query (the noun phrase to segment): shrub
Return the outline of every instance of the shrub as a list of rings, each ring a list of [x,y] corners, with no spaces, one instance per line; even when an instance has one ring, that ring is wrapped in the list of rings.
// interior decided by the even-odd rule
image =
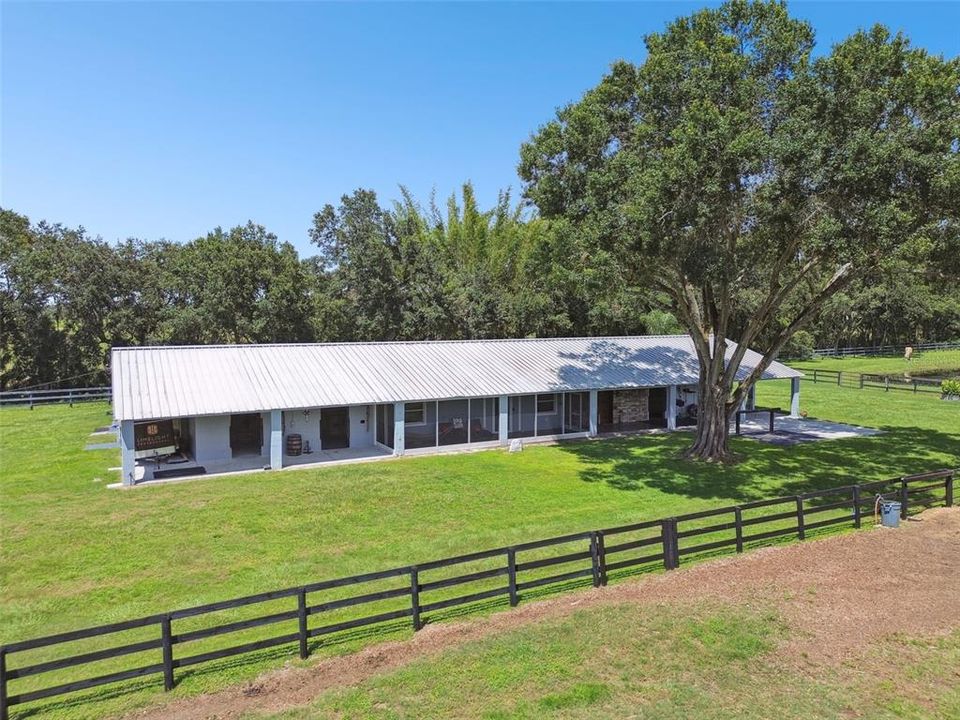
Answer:
[[[944,396],[951,397],[960,397],[960,379],[944,379],[941,384],[941,391]]]

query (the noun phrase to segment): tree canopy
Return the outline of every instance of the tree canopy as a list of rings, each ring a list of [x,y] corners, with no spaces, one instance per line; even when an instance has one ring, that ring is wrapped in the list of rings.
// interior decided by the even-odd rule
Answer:
[[[679,19],[646,39],[647,57],[639,66],[622,61],[578,102],[563,108],[522,147],[520,169],[526,196],[546,218],[559,218],[612,252],[636,285],[661,291],[668,307],[693,337],[701,365],[698,434],[690,455],[710,459],[726,459],[728,419],[754,381],[798,331],[809,325],[830,300],[856,280],[901,262],[916,262],[957,247],[960,200],[960,61],[933,56],[879,26],[853,35],[816,59],[811,25],[791,17],[783,3],[736,0]],[[765,360],[738,386],[735,380],[746,348],[763,339]],[[729,340],[739,343],[728,358]]]

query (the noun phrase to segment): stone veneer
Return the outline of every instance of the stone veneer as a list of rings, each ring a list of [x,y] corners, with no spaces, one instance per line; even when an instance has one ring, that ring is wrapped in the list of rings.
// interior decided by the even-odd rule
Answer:
[[[636,389],[634,390],[615,390],[613,396],[613,423],[626,423],[645,422],[649,420],[649,393],[647,389]]]

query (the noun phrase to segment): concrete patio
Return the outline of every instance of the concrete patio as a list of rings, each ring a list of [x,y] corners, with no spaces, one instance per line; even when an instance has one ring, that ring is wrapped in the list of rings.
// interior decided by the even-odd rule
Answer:
[[[185,462],[170,464],[161,463],[157,465],[148,461],[137,464],[135,486],[142,486],[174,483],[230,475],[256,473],[269,469],[269,458],[258,455],[236,457],[226,461],[198,463],[192,459]],[[313,452],[292,457],[285,454],[283,471],[294,469],[306,469],[323,466],[349,464],[381,460],[393,457],[391,451],[378,447],[351,448]],[[194,474],[185,474],[174,477],[154,478],[154,470],[176,470],[181,471],[199,470],[201,467],[205,471]],[[113,483],[108,488],[119,488],[124,487],[122,483]]]
[[[773,433],[769,429],[767,416],[747,416],[741,419],[741,435],[763,442],[780,445],[793,445],[797,443],[871,436],[882,434],[881,430],[821,420],[784,416],[775,416]]]

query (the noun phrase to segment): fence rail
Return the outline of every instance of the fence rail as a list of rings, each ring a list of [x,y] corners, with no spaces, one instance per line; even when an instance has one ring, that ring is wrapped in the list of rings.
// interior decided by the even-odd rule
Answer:
[[[809,371],[807,378],[818,384],[826,383],[844,387],[861,389],[868,388],[881,389],[885,391],[906,391],[916,393],[941,394],[941,381],[928,378],[910,378],[903,376],[896,376],[821,369]]]
[[[112,390],[110,386],[97,386],[99,387],[68,388],[41,390],[20,390],[0,391],[0,406],[13,405],[28,405],[32,409],[35,405],[51,403],[68,403],[72,406],[76,402],[80,402],[100,400],[110,400],[112,396]]]
[[[857,356],[864,357],[899,356],[904,354],[907,345],[888,345],[884,346],[874,346],[835,348],[821,348],[813,350],[813,357],[853,357]],[[960,350],[960,342],[930,342],[908,345],[916,352],[932,350]]]
[[[916,506],[953,505],[954,470],[945,469],[911,476],[809,492],[599,530],[587,531],[467,554],[424,563],[282,589],[64,633],[10,643],[0,648],[0,720],[8,720],[8,708],[21,704],[145,676],[162,675],[165,690],[173,689],[177,669],[284,645],[296,646],[301,658],[309,657],[310,640],[364,627],[409,620],[414,631],[421,629],[431,614],[450,608],[505,597],[511,607],[518,604],[524,592],[543,587],[588,579],[595,588],[607,585],[609,573],[642,567],[676,569],[683,557],[731,548],[743,553],[746,545],[794,535],[802,541],[810,531],[840,524],[861,527],[864,510],[871,513],[876,493],[894,495],[901,501],[903,518]],[[53,679],[54,684],[11,692],[11,686],[28,677],[52,675],[72,667],[158,650],[158,656],[128,668],[75,680]],[[88,650],[53,659],[23,661],[11,667],[11,659],[36,650],[104,636],[113,636],[145,628],[155,629],[151,636],[119,640],[111,647]],[[190,645],[202,640],[260,627],[285,625],[277,635],[203,651]],[[181,629],[180,623],[233,609],[280,602],[287,601],[289,605],[251,617]],[[403,605],[337,621],[328,615],[342,609],[378,604],[402,599]],[[454,575],[434,579],[431,573],[455,567]],[[392,587],[374,590],[371,585],[392,580]],[[843,511],[841,515],[822,516],[830,511]],[[343,590],[347,595],[333,596],[335,590]],[[322,623],[311,626],[311,619],[321,619]]]

